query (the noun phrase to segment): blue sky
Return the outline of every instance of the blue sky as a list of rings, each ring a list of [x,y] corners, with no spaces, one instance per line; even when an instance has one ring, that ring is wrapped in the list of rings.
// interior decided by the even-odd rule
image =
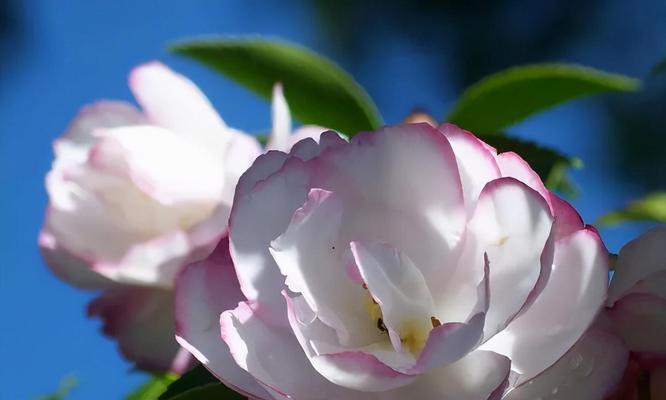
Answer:
[[[62,377],[73,373],[79,382],[70,399],[118,399],[145,380],[145,375],[130,371],[131,366],[120,358],[113,342],[98,334],[99,323],[85,318],[84,309],[93,294],[73,289],[49,274],[37,251],[36,238],[47,202],[42,180],[52,160],[51,142],[60,134],[81,106],[100,98],[132,100],[125,82],[128,71],[136,64],[158,58],[198,82],[230,125],[252,132],[266,130],[270,121],[268,104],[230,82],[193,63],[167,54],[164,45],[173,39],[206,34],[262,34],[289,39],[333,56],[319,33],[305,1],[272,2],[252,0],[182,2],[173,0],[154,2],[117,0],[104,7],[93,1],[22,0],[26,47],[4,55],[12,58],[0,77],[0,184],[0,304],[2,308],[0,351],[4,360],[0,369],[0,399],[28,399],[53,391]],[[559,107],[522,123],[512,131],[518,135],[539,140],[583,158],[586,168],[572,174],[582,193],[573,202],[588,222],[639,194],[636,188],[613,179],[603,151],[603,138],[609,123],[600,116],[598,99],[587,99]],[[450,107],[457,96],[453,87],[435,92],[429,78],[442,72],[433,69],[429,54],[422,54],[407,42],[388,38],[373,50],[373,61],[349,69],[376,100],[387,122],[398,122],[415,104],[437,111]],[[562,54],[562,58],[639,76],[648,69],[657,52],[666,56],[665,42],[645,41],[645,58],[625,60],[608,56],[609,52],[592,53],[588,49],[606,45],[608,38],[593,35],[588,40]],[[616,251],[623,242],[645,229],[645,225],[630,225],[602,231],[610,251]],[[622,8],[609,6],[605,24],[611,26],[623,17]]]

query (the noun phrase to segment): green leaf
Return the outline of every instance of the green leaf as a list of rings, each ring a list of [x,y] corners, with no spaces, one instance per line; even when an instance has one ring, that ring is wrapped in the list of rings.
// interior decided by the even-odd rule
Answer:
[[[576,65],[560,64],[535,64],[524,66],[514,67],[491,75],[471,86],[463,93],[447,120],[479,135],[491,135],[534,114],[556,105],[582,96],[605,92],[620,91],[636,91],[640,85],[638,80],[621,75],[608,73]]]
[[[170,46],[172,52],[192,58],[223,74],[261,96],[270,100],[274,83],[283,82],[284,92],[292,113],[302,124],[316,124],[339,131],[350,136],[361,130],[373,130],[382,124],[381,118],[373,102],[366,92],[354,81],[352,77],[331,61],[303,47],[285,42],[252,37],[230,38],[224,37],[219,39],[205,40],[195,40]]]
[[[641,199],[631,202],[624,209],[608,213],[601,217],[597,223],[601,225],[614,225],[622,222],[633,221],[654,221],[666,223],[666,192],[655,192]]]
[[[666,59],[664,59],[657,63],[652,69],[650,74],[651,76],[655,76],[660,74],[666,72]]]
[[[78,385],[78,381],[75,375],[70,374],[62,378],[58,386],[58,388],[54,393],[47,395],[38,397],[37,400],[65,400],[76,386]]]
[[[213,399],[218,400],[247,400],[247,397],[236,392],[219,383],[213,383],[200,386],[179,394],[173,397],[167,398],[170,400],[209,400]]]
[[[156,400],[167,388],[170,384],[179,378],[173,374],[162,374],[154,376],[135,391],[127,396],[125,400]]]
[[[576,190],[569,180],[566,173],[569,168],[582,168],[582,163],[580,159],[573,157],[567,156],[555,150],[541,146],[531,141],[516,138],[502,135],[484,137],[484,141],[494,147],[500,152],[512,151],[517,153],[528,162],[533,170],[537,172],[548,188],[568,196],[575,196]]]
[[[247,398],[230,389],[225,386],[202,365],[198,365],[178,379],[169,384],[168,388],[159,396],[159,400],[184,400],[207,399],[219,399],[226,400],[245,399]]]

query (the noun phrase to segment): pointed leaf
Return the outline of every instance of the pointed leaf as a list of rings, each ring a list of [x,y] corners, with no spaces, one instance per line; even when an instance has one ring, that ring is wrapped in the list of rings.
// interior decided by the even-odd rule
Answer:
[[[582,96],[605,92],[620,91],[636,91],[639,87],[639,81],[622,75],[608,73],[576,65],[560,64],[535,64],[510,68],[487,77],[466,89],[446,120],[481,135],[489,135],[499,131],[534,114],[556,105]]]
[[[643,198],[629,203],[623,210],[614,211],[604,215],[598,220],[598,224],[603,225],[614,225],[622,222],[633,221],[653,221],[666,223],[666,192],[655,192]]]
[[[127,396],[125,400],[155,400],[167,389],[168,385],[176,380],[177,376],[173,374],[162,374],[153,376],[152,378],[141,386],[135,391]]]
[[[198,365],[178,379],[170,383],[166,389],[159,396],[159,400],[182,400],[213,399],[230,400],[241,399],[245,400],[246,398],[224,385],[202,365]]]
[[[221,38],[212,40],[195,40],[174,45],[170,48],[174,53],[188,56],[225,75],[263,97],[270,99],[274,83],[283,82],[285,96],[293,115],[303,124],[316,124],[336,130],[351,136],[358,131],[376,129],[382,122],[375,105],[365,91],[354,81],[352,77],[331,61],[303,47],[289,43],[258,38]]]

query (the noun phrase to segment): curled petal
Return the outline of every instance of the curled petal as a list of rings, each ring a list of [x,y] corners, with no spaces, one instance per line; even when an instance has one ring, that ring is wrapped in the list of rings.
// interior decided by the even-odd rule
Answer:
[[[666,355],[666,312],[666,299],[648,294],[633,293],[620,298],[608,312],[618,333],[623,339],[631,351],[654,353],[662,355]]]
[[[105,335],[117,338],[121,353],[129,360],[135,363],[137,367],[145,370],[157,372],[170,371],[177,373],[184,373],[191,365],[191,357],[185,350],[180,348],[174,339],[175,327],[173,316],[173,294],[169,291],[158,289],[123,286],[119,286],[106,290],[88,305],[88,315],[92,317],[100,317],[103,321],[102,329]]]
[[[661,226],[652,229],[644,234],[625,245],[620,251],[618,256],[617,265],[609,288],[608,301],[609,305],[611,305],[627,293],[638,283],[643,280],[649,280],[653,274],[666,270],[666,266],[663,261],[666,256],[666,227]]]
[[[176,281],[175,296],[176,340],[205,366],[227,385],[256,398],[270,398],[267,392],[245,371],[236,364],[221,337],[219,322],[221,312],[234,308],[243,297],[238,284],[230,257],[228,246],[228,238],[224,238],[212,254],[205,260],[188,265],[179,275]]]
[[[612,393],[621,380],[628,358],[628,352],[621,339],[603,328],[601,324],[596,324],[560,359],[541,374],[510,391],[504,399],[509,400],[529,400],[554,396],[565,399],[580,400],[601,400]]]
[[[272,326],[262,316],[264,311],[261,305],[256,303],[240,303],[236,309],[223,312],[220,320],[222,337],[227,344],[236,363],[269,389],[272,393],[289,399],[309,399],[316,400],[339,399],[366,400],[365,394],[349,390],[329,382],[313,368],[290,329]]]
[[[581,336],[597,315],[604,302],[607,288],[607,254],[599,236],[593,230],[581,230],[557,242],[552,271],[547,285],[527,310],[515,319],[503,330],[483,345],[483,349],[491,350],[509,357],[512,361],[512,369],[521,375],[520,381],[524,381],[538,374],[561,357]]]
[[[489,182],[502,176],[496,160],[496,155],[491,152],[488,148],[484,146],[483,142],[470,133],[451,124],[444,124],[438,128],[446,137],[449,141],[456,156],[456,160],[461,177],[466,206],[469,212],[472,212],[480,193],[485,185]]]
[[[185,77],[173,71],[159,62],[151,62],[138,66],[132,70],[129,77],[129,85],[135,97],[150,120],[157,125],[187,136],[196,140],[208,147],[222,150],[230,136],[223,121],[206,97],[195,84]]]
[[[432,370],[421,376],[411,384],[379,395],[381,400],[421,399],[426,400],[460,400],[499,399],[507,382],[510,370],[510,359],[492,352],[475,350],[456,362],[437,369]]]

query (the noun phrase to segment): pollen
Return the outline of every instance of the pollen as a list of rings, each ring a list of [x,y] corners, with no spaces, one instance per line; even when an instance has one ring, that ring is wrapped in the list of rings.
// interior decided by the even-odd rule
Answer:
[[[431,323],[433,328],[437,328],[437,327],[441,326],[441,322],[436,318],[437,317],[431,316]]]

